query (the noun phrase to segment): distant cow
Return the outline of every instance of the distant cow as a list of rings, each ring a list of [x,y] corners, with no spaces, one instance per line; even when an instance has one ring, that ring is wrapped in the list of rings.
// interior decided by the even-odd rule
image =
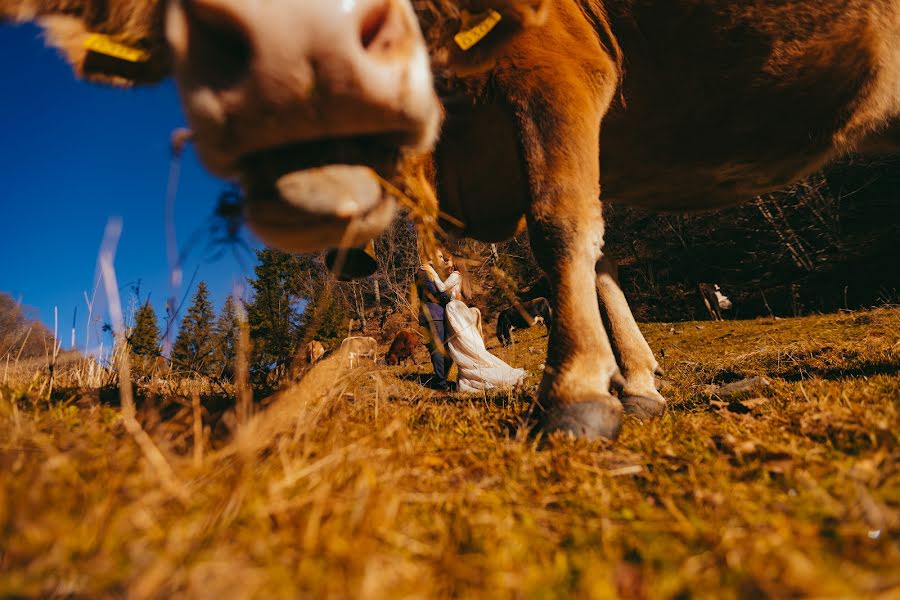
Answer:
[[[387,364],[393,366],[401,364],[405,359],[412,359],[415,364],[414,351],[418,344],[421,343],[421,338],[417,333],[407,330],[403,330],[398,333],[391,344],[385,358]]]
[[[721,310],[730,310],[733,305],[730,299],[722,293],[719,284],[714,284],[700,283],[699,286],[700,293],[704,303],[712,319],[716,321],[723,320]]]
[[[325,348],[321,342],[315,340],[308,343],[305,348],[305,355],[307,364],[312,365],[319,361],[325,355]]]
[[[498,339],[503,346],[509,346],[512,342],[511,332],[514,328],[528,328],[540,322],[549,328],[551,324],[551,310],[549,302],[546,298],[540,297],[503,310],[498,317],[496,333]]]
[[[363,359],[369,360],[374,364],[377,359],[377,341],[370,337],[348,337],[341,342],[341,352],[351,368],[358,366]]]

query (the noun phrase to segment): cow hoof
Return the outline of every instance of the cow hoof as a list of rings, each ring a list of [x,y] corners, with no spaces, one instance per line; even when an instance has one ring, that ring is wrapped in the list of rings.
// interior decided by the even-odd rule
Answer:
[[[625,412],[641,420],[647,420],[664,415],[667,405],[666,400],[659,395],[653,396],[649,396],[633,394],[626,394],[619,397]]]
[[[545,413],[542,429],[547,433],[560,432],[567,432],[576,437],[590,440],[601,439],[607,439],[614,440],[618,437],[621,427],[623,415],[623,407],[619,400],[611,396],[600,400],[582,402],[566,405],[557,405]]]

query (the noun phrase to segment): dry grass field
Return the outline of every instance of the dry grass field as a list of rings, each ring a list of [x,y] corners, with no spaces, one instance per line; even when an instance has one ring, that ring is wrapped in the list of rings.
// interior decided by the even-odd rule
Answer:
[[[203,395],[203,443],[195,445],[190,393],[178,386],[143,388],[138,416],[149,439],[124,426],[113,389],[90,392],[56,387],[49,401],[36,373],[0,386],[0,597],[133,598],[715,598],[900,598],[900,309],[885,309],[797,319],[661,324],[643,327],[667,374],[666,391],[672,406],[663,419],[643,424],[629,418],[617,443],[547,438],[529,432],[529,418],[546,340],[543,327],[515,332],[516,345],[496,352],[532,373],[522,390],[487,397],[439,394],[417,383],[428,371],[422,352],[419,366],[342,369],[334,357],[316,366],[296,386],[267,401],[247,425],[220,411],[230,403],[209,387]],[[720,385],[762,375],[770,384],[745,396],[722,397]]]

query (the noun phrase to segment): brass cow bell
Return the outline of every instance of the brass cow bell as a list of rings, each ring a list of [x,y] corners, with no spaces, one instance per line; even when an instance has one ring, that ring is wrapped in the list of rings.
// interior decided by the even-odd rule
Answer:
[[[374,240],[370,240],[363,248],[345,248],[329,249],[325,256],[325,263],[330,272],[340,281],[347,281],[367,277],[375,273],[377,269],[377,264],[375,257]]]

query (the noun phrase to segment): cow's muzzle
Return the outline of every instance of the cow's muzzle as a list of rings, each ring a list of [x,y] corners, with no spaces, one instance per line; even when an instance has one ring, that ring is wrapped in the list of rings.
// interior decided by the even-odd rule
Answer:
[[[291,251],[308,251],[337,246],[358,246],[387,227],[394,213],[394,201],[383,193],[378,177],[390,177],[402,150],[428,151],[436,139],[441,110],[433,88],[427,52],[409,0],[292,0],[288,3],[237,0],[170,0],[165,27],[179,89],[201,161],[216,174],[239,178],[247,194],[246,214],[250,226],[266,243]]]
[[[362,246],[387,227],[395,214],[396,201],[382,189],[380,173],[391,173],[398,158],[393,135],[352,138],[294,145],[256,154],[241,163],[242,182],[246,192],[245,214],[249,225],[264,242],[289,251],[300,252],[317,250],[328,246],[345,248]]]

